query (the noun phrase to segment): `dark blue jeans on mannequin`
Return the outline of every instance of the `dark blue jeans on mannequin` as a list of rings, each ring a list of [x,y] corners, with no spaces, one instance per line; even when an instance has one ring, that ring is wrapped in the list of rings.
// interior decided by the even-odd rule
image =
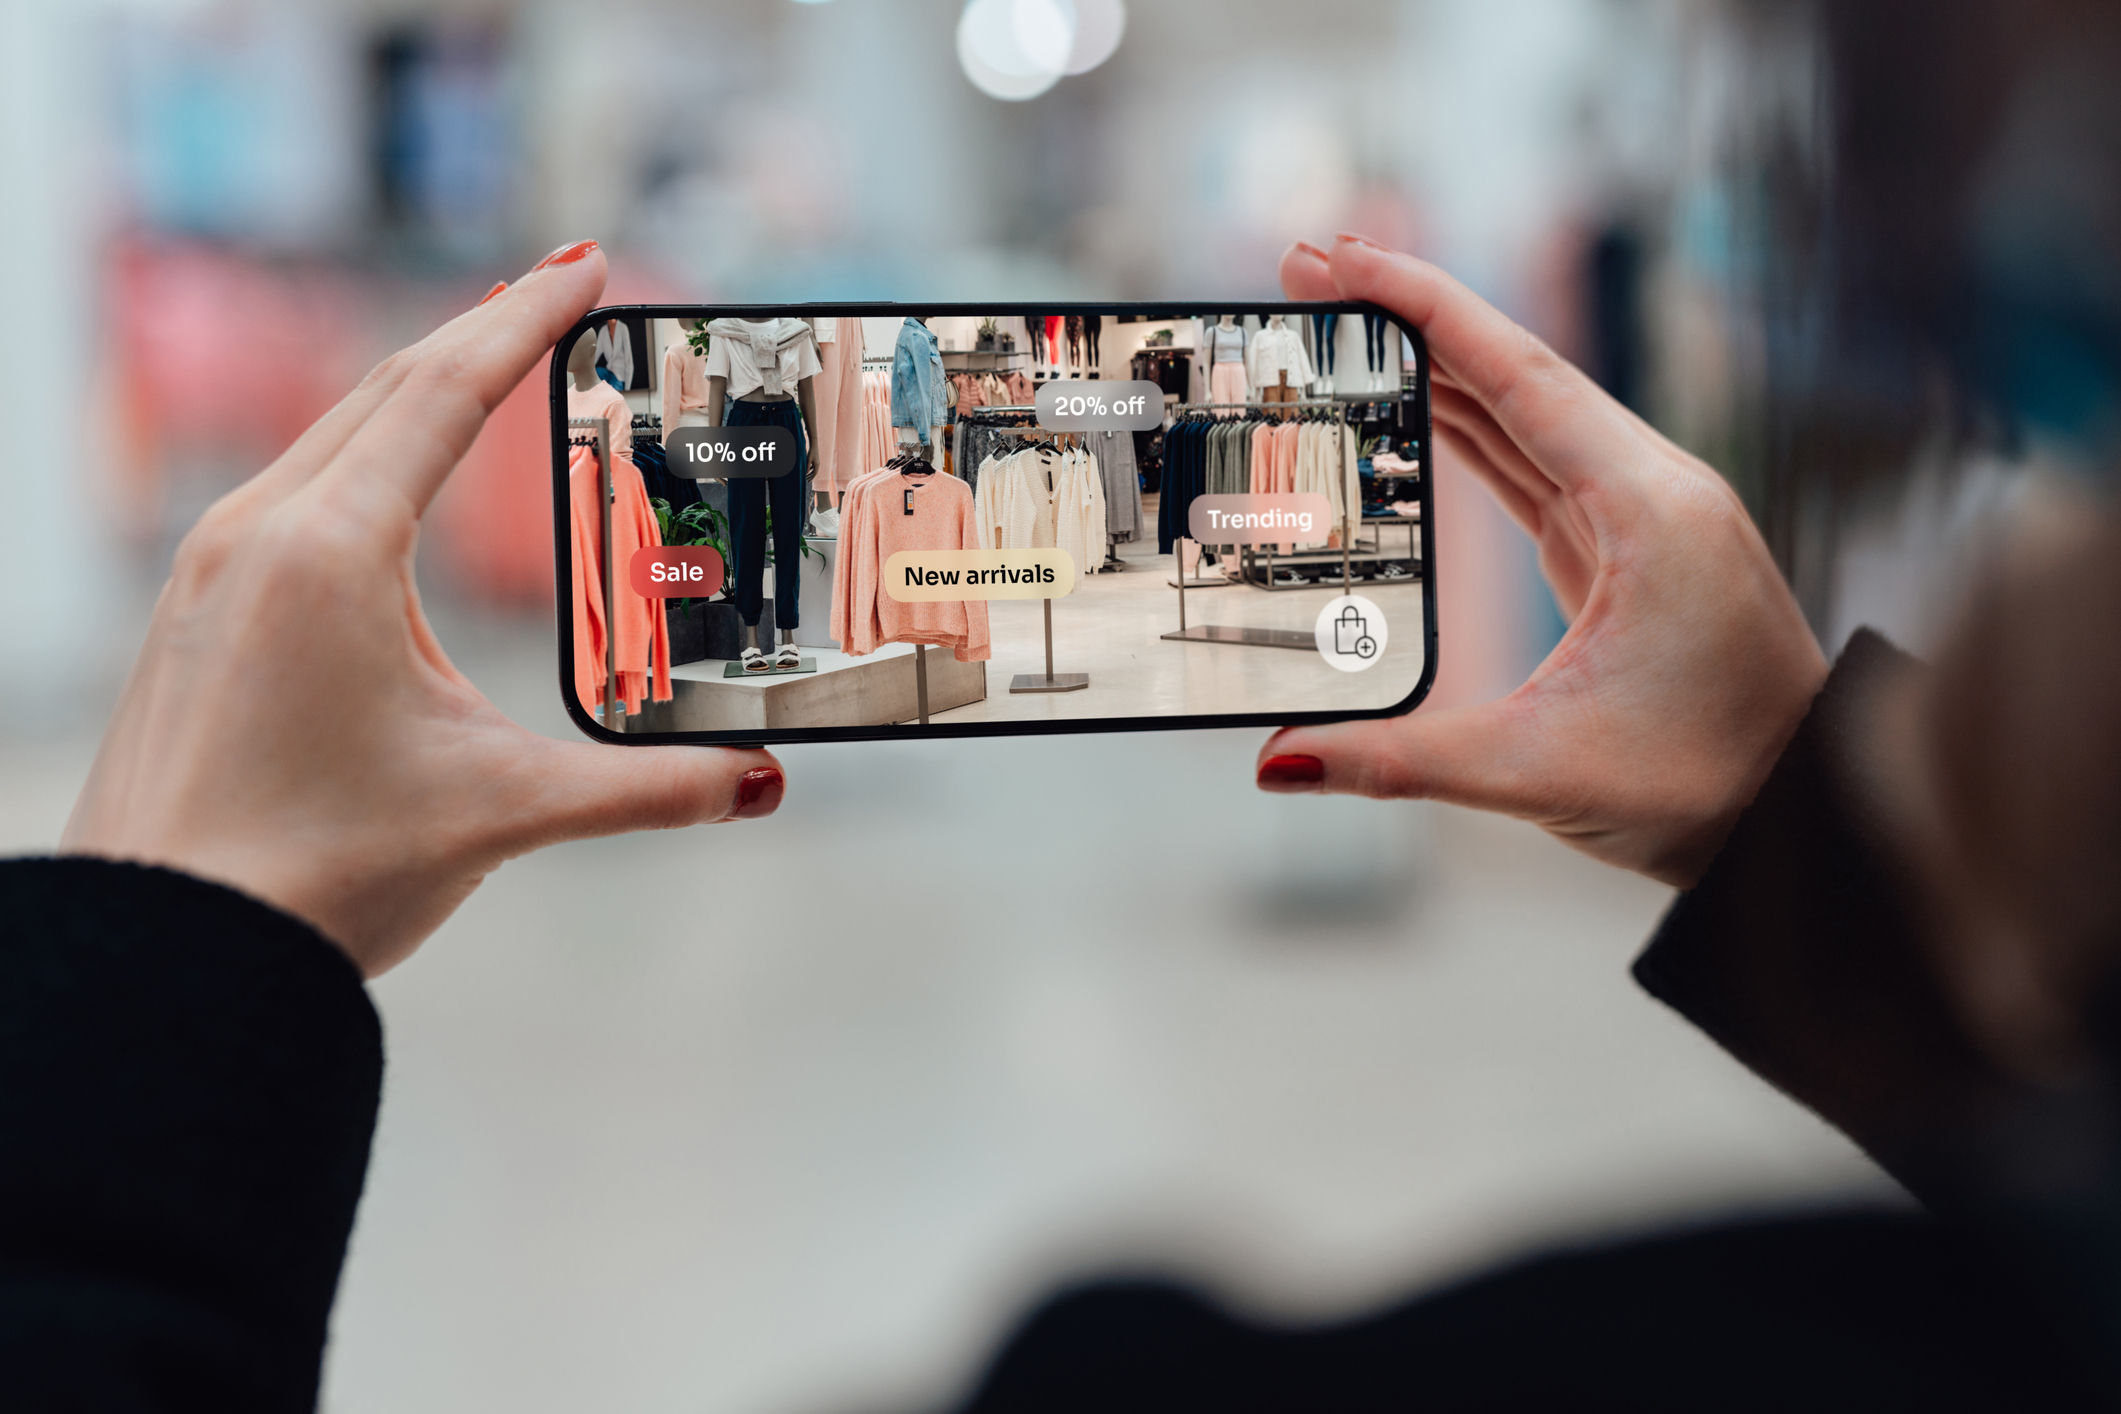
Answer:
[[[729,427],[771,425],[789,428],[796,441],[796,470],[771,478],[734,478],[728,482],[736,607],[745,626],[755,627],[762,618],[768,511],[771,507],[773,558],[776,577],[774,600],[776,633],[784,636],[798,626],[802,531],[807,513],[807,442],[798,404],[793,399],[771,402],[729,401],[725,422]]]
[[[1370,373],[1382,373],[1386,366],[1387,339],[1390,332],[1389,322],[1383,315],[1363,314],[1365,341],[1365,357]]]

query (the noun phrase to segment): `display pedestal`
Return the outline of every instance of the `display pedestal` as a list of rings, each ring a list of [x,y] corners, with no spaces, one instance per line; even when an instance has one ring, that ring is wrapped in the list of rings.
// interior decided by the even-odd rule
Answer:
[[[874,726],[918,721],[919,711],[913,648],[907,645],[891,645],[873,655],[856,659],[826,648],[804,656],[816,671],[726,678],[727,662],[710,660],[673,669],[673,701],[645,704],[643,713],[627,722],[630,732],[762,731],[822,727]],[[931,650],[926,656],[930,715],[986,700],[986,663],[959,663],[948,650]]]

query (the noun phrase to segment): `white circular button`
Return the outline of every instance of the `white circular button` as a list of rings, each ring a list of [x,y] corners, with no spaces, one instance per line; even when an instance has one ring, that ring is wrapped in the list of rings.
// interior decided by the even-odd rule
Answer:
[[[1369,668],[1381,659],[1388,645],[1388,629],[1384,614],[1373,601],[1361,596],[1336,597],[1321,609],[1315,625],[1315,637],[1318,651],[1328,664],[1341,671],[1356,672]]]

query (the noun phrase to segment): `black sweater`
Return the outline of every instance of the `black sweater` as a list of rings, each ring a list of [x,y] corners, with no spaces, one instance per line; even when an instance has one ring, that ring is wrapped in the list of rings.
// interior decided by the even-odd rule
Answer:
[[[2095,1254],[2104,1220],[2032,1205],[1995,1171],[1997,1116],[2036,1112],[2072,1134],[2097,1121],[2080,1105],[2025,1102],[1966,1044],[1922,966],[1890,864],[1852,786],[1853,704],[1894,656],[1878,639],[1859,636],[1705,879],[1677,901],[1635,969],[1639,979],[1757,1071],[1846,1130],[1945,1216],[1853,1212],[1749,1224],[1549,1257],[1352,1323],[1294,1331],[1249,1324],[1176,1287],[1130,1281],[1076,1289],[1036,1311],[988,1367],[969,1403],[974,1410],[1325,1410],[1503,1408],[2051,1408],[2093,1404],[2105,1262]],[[355,968],[307,925],[228,889],[164,870],[86,860],[0,863],[0,1409],[290,1411],[314,1407],[327,1318],[365,1170],[383,1070],[380,1027]]]

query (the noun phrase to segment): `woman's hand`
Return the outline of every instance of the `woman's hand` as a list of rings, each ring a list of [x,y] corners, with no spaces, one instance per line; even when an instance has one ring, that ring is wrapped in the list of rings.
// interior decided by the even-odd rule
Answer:
[[[370,977],[404,959],[503,860],[560,840],[769,814],[784,789],[780,768],[764,751],[623,748],[546,740],[504,718],[446,659],[421,610],[412,561],[421,516],[492,410],[598,297],[606,277],[602,254],[588,241],[557,252],[520,281],[384,363],[271,466],[211,508],[181,546],[146,640],[63,838],[64,851],[155,863],[226,883],[307,920],[341,945]]]
[[[1824,658],[1739,499],[1715,472],[1665,439],[1535,338],[1432,266],[1347,235],[1329,255],[1301,243],[1283,257],[1282,284],[1292,299],[1369,300],[1421,329],[1429,345],[1435,435],[1538,543],[1542,569],[1571,627],[1525,685],[1499,701],[1379,721],[1283,730],[1266,743],[1257,773],[1263,788],[1437,799],[1526,817],[1594,856],[1682,887],[1696,881],[1772,767],[1826,676]]]

